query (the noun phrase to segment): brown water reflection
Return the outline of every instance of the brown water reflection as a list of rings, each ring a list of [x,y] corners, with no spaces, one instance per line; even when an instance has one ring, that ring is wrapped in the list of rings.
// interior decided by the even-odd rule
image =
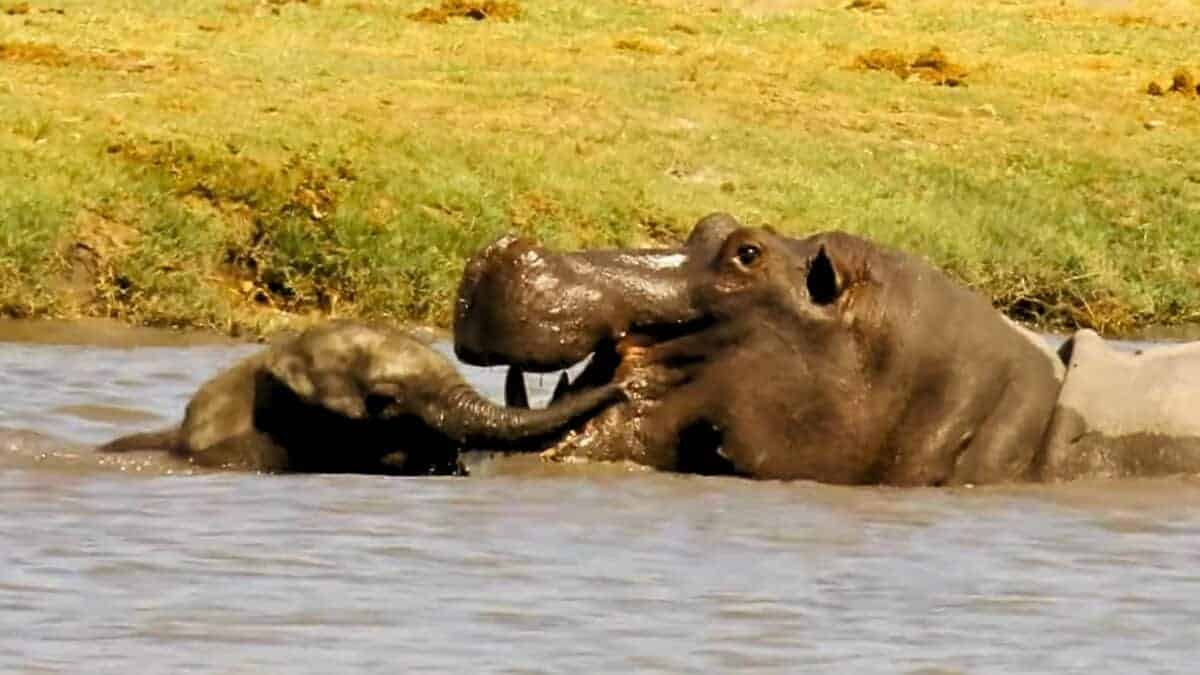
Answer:
[[[662,475],[620,467],[551,466],[532,460],[473,457],[474,479],[407,479],[351,476],[168,475],[160,457],[100,467],[87,445],[176,419],[197,383],[255,347],[243,345],[126,348],[25,344],[0,344],[0,588],[0,672],[338,672],[352,671],[558,672],[706,672],[731,670],[869,672],[1129,672],[1191,670],[1200,623],[1200,484],[1193,479],[952,490],[855,489]],[[495,396],[501,391],[500,374],[470,369],[471,380]],[[554,382],[547,376],[538,389],[544,396]]]

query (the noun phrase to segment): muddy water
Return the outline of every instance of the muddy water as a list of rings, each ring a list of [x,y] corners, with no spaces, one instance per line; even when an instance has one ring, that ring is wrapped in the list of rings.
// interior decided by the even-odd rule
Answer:
[[[858,489],[658,475],[611,467],[543,467],[528,461],[477,463],[473,479],[399,479],[348,476],[164,475],[161,463],[98,466],[85,445],[174,421],[193,389],[253,346],[98,347],[0,343],[0,558],[0,672],[578,672],[824,671],[1103,672],[1192,671],[1200,632],[1200,481],[1186,480],[957,491]],[[498,373],[470,371],[473,381],[493,395],[503,386]]]

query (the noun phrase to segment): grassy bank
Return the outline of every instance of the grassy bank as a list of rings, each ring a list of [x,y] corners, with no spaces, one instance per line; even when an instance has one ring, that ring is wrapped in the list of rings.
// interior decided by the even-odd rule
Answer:
[[[0,147],[0,314],[15,316],[107,316],[138,323],[208,327],[227,332],[254,332],[314,314],[445,322],[463,258],[501,232],[519,231],[565,247],[675,242],[706,211],[721,210],[795,234],[839,227],[923,254],[1021,319],[1121,332],[1146,324],[1200,321],[1200,95],[1169,90],[1177,68],[1200,70],[1200,3],[1195,0],[950,2],[906,0],[857,3],[771,0],[598,0],[586,3],[527,0],[514,20],[450,18],[445,24],[408,18],[431,3],[370,1],[154,0],[0,0]],[[1154,79],[1164,95],[1146,93]]]

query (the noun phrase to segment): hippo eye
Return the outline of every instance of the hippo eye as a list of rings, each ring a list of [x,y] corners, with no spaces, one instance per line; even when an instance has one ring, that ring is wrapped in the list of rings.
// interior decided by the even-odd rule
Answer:
[[[744,244],[738,247],[735,255],[738,262],[745,267],[749,267],[755,264],[761,257],[761,250],[758,246],[751,244]]]

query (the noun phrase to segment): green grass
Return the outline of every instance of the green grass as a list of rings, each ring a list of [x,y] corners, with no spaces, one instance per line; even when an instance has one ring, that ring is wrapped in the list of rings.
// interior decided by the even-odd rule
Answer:
[[[111,316],[134,322],[255,334],[306,317],[336,315],[445,323],[464,258],[502,232],[520,232],[564,248],[677,242],[699,216],[718,209],[795,234],[843,228],[926,256],[1018,318],[1053,327],[1088,326],[1112,333],[1200,319],[1200,96],[1147,96],[1149,80],[1165,85],[1180,66],[1199,72],[1200,1],[1126,2],[1037,0],[969,3],[892,0],[883,12],[852,11],[833,1],[598,0],[590,3],[524,2],[519,20],[424,24],[406,18],[424,2],[37,1],[27,13],[0,14],[0,314],[19,316]],[[879,48],[910,58],[934,45],[967,71],[966,86],[946,87],[852,67],[857,55]]]

